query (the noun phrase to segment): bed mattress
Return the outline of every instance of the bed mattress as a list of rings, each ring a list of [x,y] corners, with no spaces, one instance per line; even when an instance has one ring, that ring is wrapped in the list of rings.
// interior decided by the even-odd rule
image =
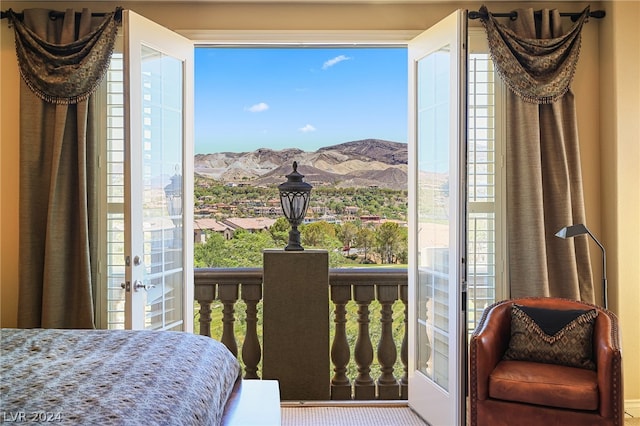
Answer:
[[[221,423],[226,402],[240,373],[238,361],[222,343],[208,337],[179,332],[106,330],[2,329],[0,333],[0,417],[3,422],[43,421],[67,424],[170,425],[216,425]]]

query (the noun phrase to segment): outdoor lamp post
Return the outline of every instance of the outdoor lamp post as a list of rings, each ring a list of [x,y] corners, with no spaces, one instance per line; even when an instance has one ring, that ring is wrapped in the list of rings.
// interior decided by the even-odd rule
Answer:
[[[283,214],[289,222],[291,227],[288,244],[284,249],[286,251],[300,251],[304,250],[300,243],[300,233],[297,228],[303,221],[308,207],[310,194],[312,187],[311,185],[302,181],[303,175],[297,172],[297,162],[293,161],[293,172],[286,176],[288,180],[278,186]]]
[[[558,237],[563,239],[570,238],[580,235],[587,234],[592,238],[602,251],[602,280],[603,302],[605,309],[608,309],[607,283],[606,272],[606,251],[604,247],[592,233],[588,229],[584,224],[575,224],[577,225],[565,226],[555,234]]]

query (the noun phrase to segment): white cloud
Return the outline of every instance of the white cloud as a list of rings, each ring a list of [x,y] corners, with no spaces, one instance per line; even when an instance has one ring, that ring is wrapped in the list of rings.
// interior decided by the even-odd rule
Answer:
[[[301,132],[305,133],[312,132],[316,131],[316,128],[313,126],[309,124],[308,124],[298,130],[302,131]]]
[[[250,106],[252,107],[245,108],[246,111],[253,112],[261,112],[265,111],[269,109],[269,105],[263,102],[260,102],[260,103]]]
[[[351,57],[348,57],[344,55],[340,55],[338,56],[328,60],[323,64],[322,69],[325,70],[339,63],[340,62],[352,59]]]

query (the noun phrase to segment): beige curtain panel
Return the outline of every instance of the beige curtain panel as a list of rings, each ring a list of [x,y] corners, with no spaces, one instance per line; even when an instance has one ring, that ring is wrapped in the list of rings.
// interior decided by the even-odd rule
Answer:
[[[564,226],[579,223],[587,223],[585,214],[579,144],[574,96],[570,88],[580,50],[580,31],[588,16],[588,7],[568,33],[564,34],[560,14],[557,10],[542,10],[538,21],[532,9],[517,10],[517,18],[504,25],[498,22],[484,7],[480,10],[488,15],[483,20],[487,33],[491,55],[499,72],[510,89],[507,96],[507,212],[508,249],[511,297],[541,296],[562,297],[594,303],[594,292],[587,236],[565,240],[555,237],[555,233]]]
[[[96,20],[87,8],[77,17],[73,10],[67,10],[63,18],[51,20],[46,9],[24,10],[22,22],[12,13],[9,20],[15,29],[17,54],[22,77],[20,93],[20,245],[18,326],[22,328],[94,328],[94,280],[96,267],[97,203],[97,150],[98,142],[95,119],[96,112],[91,95],[101,80],[108,65],[117,29],[113,13]]]

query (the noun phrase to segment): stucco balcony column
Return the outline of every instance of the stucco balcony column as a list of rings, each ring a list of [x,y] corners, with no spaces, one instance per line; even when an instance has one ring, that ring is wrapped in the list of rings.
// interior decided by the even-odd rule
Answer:
[[[328,251],[322,250],[287,251],[272,249],[263,251],[264,269],[263,303],[263,379],[278,379],[282,400],[330,400],[329,312],[329,282]]]

